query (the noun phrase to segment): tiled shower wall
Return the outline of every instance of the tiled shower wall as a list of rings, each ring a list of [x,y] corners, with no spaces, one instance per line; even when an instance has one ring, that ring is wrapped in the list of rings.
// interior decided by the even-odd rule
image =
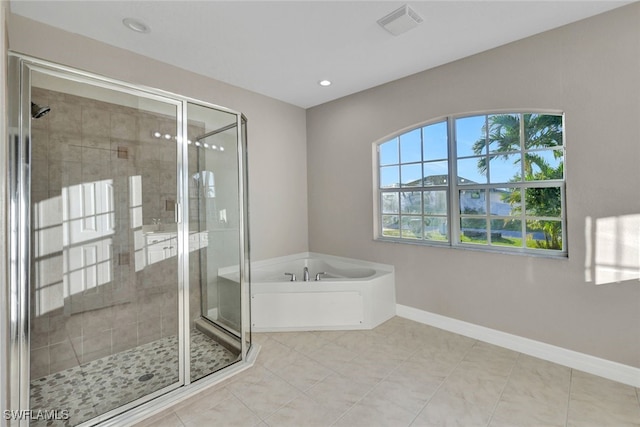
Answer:
[[[32,132],[32,238],[31,321],[31,378],[35,379],[177,333],[178,326],[177,293],[177,257],[173,256],[141,268],[136,266],[134,254],[141,235],[140,227],[132,220],[131,177],[141,176],[142,196],[142,224],[151,224],[154,218],[165,224],[174,222],[173,204],[176,200],[176,141],[154,137],[154,132],[176,135],[176,121],[171,117],[39,88],[32,88],[32,100],[38,104],[51,106],[51,112],[42,118],[31,120]],[[110,179],[113,190],[113,233],[110,237],[109,258],[99,267],[107,269],[110,280],[84,292],[65,297],[63,263],[73,263],[63,248],[62,203],[62,190],[80,184]],[[193,254],[190,263],[193,278],[191,299],[195,310],[199,310],[199,257]],[[199,134],[203,130],[194,124],[189,133]],[[197,164],[195,151],[190,151],[191,164]]]

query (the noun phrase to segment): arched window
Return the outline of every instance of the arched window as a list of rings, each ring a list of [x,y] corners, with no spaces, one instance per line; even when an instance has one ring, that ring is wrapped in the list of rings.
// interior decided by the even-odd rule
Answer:
[[[376,169],[378,186],[377,221],[376,237],[380,240],[480,248],[491,250],[566,255],[565,180],[564,168],[565,158],[563,115],[558,113],[520,112],[516,113],[496,113],[468,116],[455,116],[410,130],[376,145],[378,162]]]

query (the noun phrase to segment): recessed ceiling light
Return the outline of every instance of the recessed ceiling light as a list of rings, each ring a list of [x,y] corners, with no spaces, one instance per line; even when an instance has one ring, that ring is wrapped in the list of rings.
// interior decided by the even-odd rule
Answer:
[[[331,81],[327,80],[322,80],[318,82],[319,85],[325,87],[329,86],[333,83]]]
[[[122,22],[125,26],[133,31],[141,33],[149,33],[151,30],[149,26],[143,22],[137,19],[133,18],[124,18]]]

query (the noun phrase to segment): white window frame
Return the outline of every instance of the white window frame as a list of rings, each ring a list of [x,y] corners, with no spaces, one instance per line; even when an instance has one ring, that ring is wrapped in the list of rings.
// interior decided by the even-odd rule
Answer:
[[[513,110],[477,112],[437,118],[402,130],[379,140],[374,143],[374,180],[374,239],[379,241],[442,247],[449,247],[512,254],[518,254],[564,258],[568,256],[567,236],[566,193],[567,168],[565,114],[556,110],[546,110],[528,109],[526,110]],[[524,156],[526,152],[539,151],[535,149],[527,150],[524,146],[524,121],[522,117],[527,114],[553,115],[562,117],[562,145],[553,149],[562,150],[563,178],[538,181],[522,181],[515,183],[490,183],[458,184],[457,168],[456,120],[472,117],[499,115],[503,114],[520,114],[520,150],[512,152]],[[460,214],[460,203],[459,194],[460,190],[484,190],[487,196],[492,188],[522,188],[523,195],[527,188],[560,188],[561,206],[561,217],[539,217],[526,214],[526,207],[522,209],[519,218],[515,216],[509,218],[520,219],[523,243],[522,248],[503,245],[491,245],[490,240],[490,220],[505,219],[505,216],[490,215],[490,197],[486,197],[485,214],[477,216],[486,218],[487,244],[462,242],[460,220],[465,216]],[[445,121],[447,126],[448,164],[447,185],[419,186],[413,187],[381,188],[380,168],[381,170],[380,146],[410,132]],[[399,237],[383,236],[383,211],[382,194],[391,192],[399,194],[404,191],[424,192],[429,191],[447,191],[447,241],[419,239],[403,238],[400,233]],[[527,234],[526,225],[528,219],[561,221],[562,250],[527,247],[525,242]],[[424,140],[421,139],[421,161],[424,165]],[[430,216],[424,214],[424,199],[420,214],[414,214],[423,218]],[[402,163],[402,159],[398,158],[398,167],[400,171],[403,164],[410,164],[415,162]],[[524,176],[524,162],[520,161],[521,175]],[[399,207],[398,220],[402,225],[402,213]],[[402,150],[398,139],[398,151]],[[485,153],[486,159],[490,157],[490,153]],[[490,169],[491,162],[487,162]],[[401,175],[398,182],[402,182]],[[545,151],[552,149],[541,149]]]

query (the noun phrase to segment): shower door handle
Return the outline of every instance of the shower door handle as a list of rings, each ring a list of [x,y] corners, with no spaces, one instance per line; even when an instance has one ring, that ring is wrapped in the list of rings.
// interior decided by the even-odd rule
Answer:
[[[175,203],[175,222],[178,223],[178,224],[182,222],[182,213],[181,204],[179,203]]]

